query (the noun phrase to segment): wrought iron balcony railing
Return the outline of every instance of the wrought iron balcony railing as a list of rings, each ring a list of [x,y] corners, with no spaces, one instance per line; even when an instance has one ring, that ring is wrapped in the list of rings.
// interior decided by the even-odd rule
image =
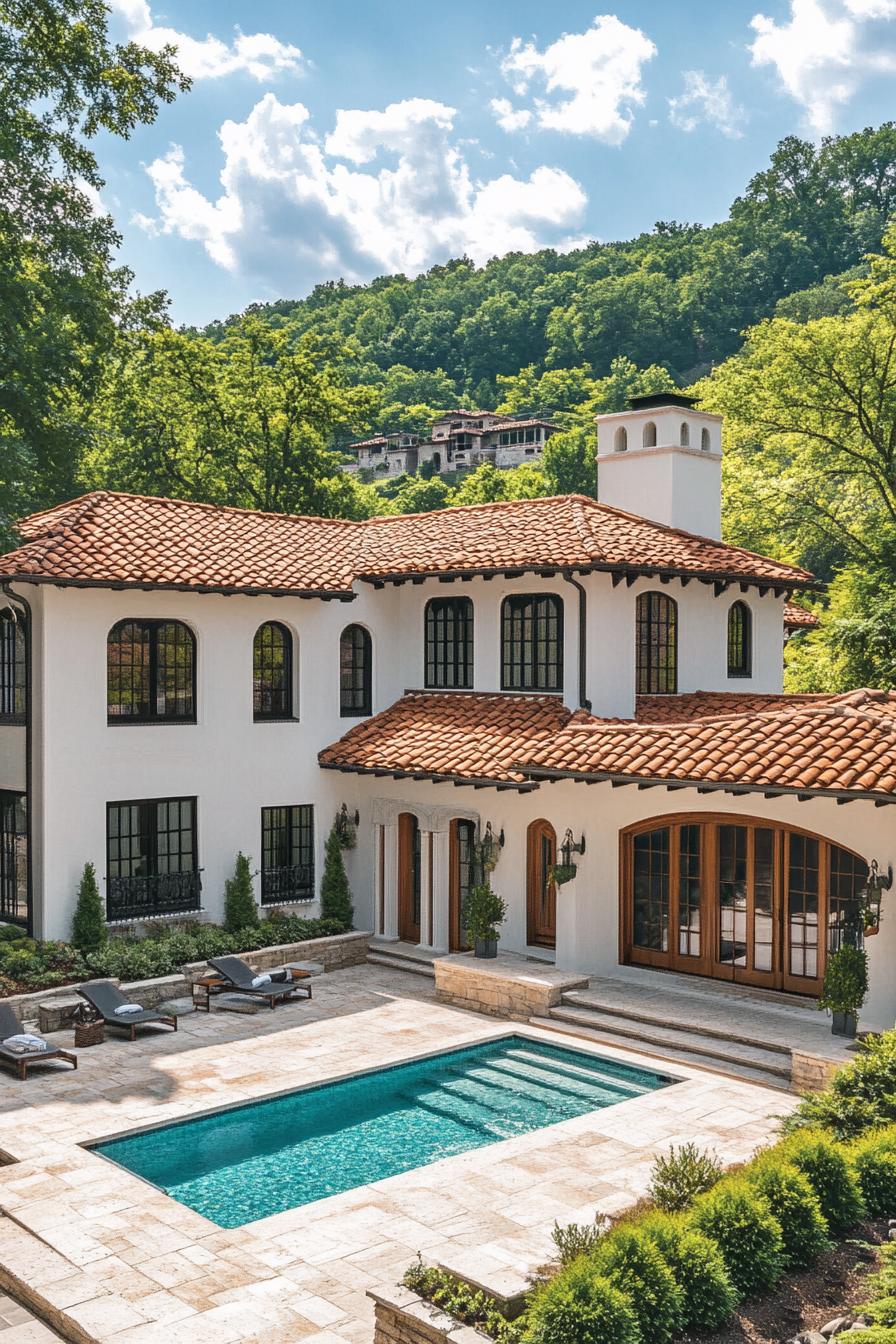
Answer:
[[[261,900],[263,905],[271,905],[312,900],[314,896],[314,879],[313,868],[309,865],[292,865],[282,867],[263,869],[261,875]]]
[[[199,871],[146,876],[110,877],[107,884],[107,917],[108,921],[146,918],[169,914],[187,913],[200,910],[201,876]]]

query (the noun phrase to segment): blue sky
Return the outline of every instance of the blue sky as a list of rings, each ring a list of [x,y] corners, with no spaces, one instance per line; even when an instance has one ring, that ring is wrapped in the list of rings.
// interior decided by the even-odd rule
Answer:
[[[480,262],[508,250],[628,237],[662,220],[717,221],[784,134],[843,133],[896,116],[896,0],[634,0],[611,7],[569,0],[552,5],[530,1],[323,0],[109,0],[112,34],[155,45],[174,40],[194,88],[126,142],[104,140],[98,147],[106,185],[101,197],[123,234],[122,259],[134,269],[140,290],[167,289],[175,321],[200,323],[240,310],[252,301],[302,297],[316,282],[343,276],[353,282],[396,271],[412,274],[463,252]]]

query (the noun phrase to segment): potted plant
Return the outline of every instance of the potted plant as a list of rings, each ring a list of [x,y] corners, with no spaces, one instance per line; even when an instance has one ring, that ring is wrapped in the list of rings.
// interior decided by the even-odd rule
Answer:
[[[505,901],[491,889],[490,885],[486,882],[473,887],[469,894],[466,911],[468,940],[473,943],[475,956],[481,958],[494,958],[497,954],[497,945],[499,934],[497,926],[506,918],[507,909]]]
[[[858,1024],[858,1014],[867,994],[868,985],[867,956],[864,950],[847,942],[829,955],[827,963],[819,1006],[830,1010],[832,1014],[832,1034],[855,1037]]]
[[[549,873],[549,878],[555,885],[559,887],[574,879],[577,872],[577,865],[573,863],[564,863],[560,862],[551,866]]]

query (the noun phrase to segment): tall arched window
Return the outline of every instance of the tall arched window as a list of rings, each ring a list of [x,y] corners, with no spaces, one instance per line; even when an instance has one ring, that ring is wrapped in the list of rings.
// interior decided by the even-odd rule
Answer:
[[[364,627],[354,624],[346,627],[342,633],[340,641],[340,716],[345,717],[359,717],[369,715],[372,711],[372,646],[370,634]]]
[[[563,600],[555,594],[521,594],[506,597],[502,605],[502,689],[512,691],[535,691],[558,692],[563,688]]]
[[[680,428],[680,446],[689,446],[690,442],[689,426],[687,422],[682,422]]]
[[[473,602],[467,597],[431,599],[427,604],[425,615],[425,684],[427,688],[468,689],[473,688]]]
[[[259,627],[254,637],[253,648],[253,716],[256,721],[287,719],[293,716],[293,644],[291,632],[279,622],[267,622]]]
[[[709,451],[711,446],[710,432],[707,427],[703,427],[701,431],[701,451]]]
[[[615,432],[614,441],[614,451],[621,452],[627,450],[627,431],[624,426],[620,426]]]
[[[727,665],[729,677],[751,677],[752,647],[752,618],[750,608],[743,601],[736,601],[729,610],[728,617],[727,646]]]
[[[673,599],[660,592],[646,592],[638,596],[636,606],[636,690],[638,694],[674,694],[677,690],[677,604]]]
[[[644,426],[642,438],[642,443],[644,447],[651,447],[656,446],[657,440],[657,430],[655,422],[649,420]]]
[[[155,620],[123,620],[112,628],[107,639],[107,711],[109,723],[159,722],[195,722],[195,640],[192,632],[183,622]]]
[[[0,722],[13,722],[24,721],[26,709],[26,657],[25,634],[23,625],[10,610],[0,611]]]

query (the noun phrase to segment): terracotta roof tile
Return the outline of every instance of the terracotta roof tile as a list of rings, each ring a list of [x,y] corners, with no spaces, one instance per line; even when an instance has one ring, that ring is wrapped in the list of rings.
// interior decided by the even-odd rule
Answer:
[[[786,602],[784,609],[784,628],[790,630],[816,628],[819,624],[818,616],[801,605],[794,602]]]

